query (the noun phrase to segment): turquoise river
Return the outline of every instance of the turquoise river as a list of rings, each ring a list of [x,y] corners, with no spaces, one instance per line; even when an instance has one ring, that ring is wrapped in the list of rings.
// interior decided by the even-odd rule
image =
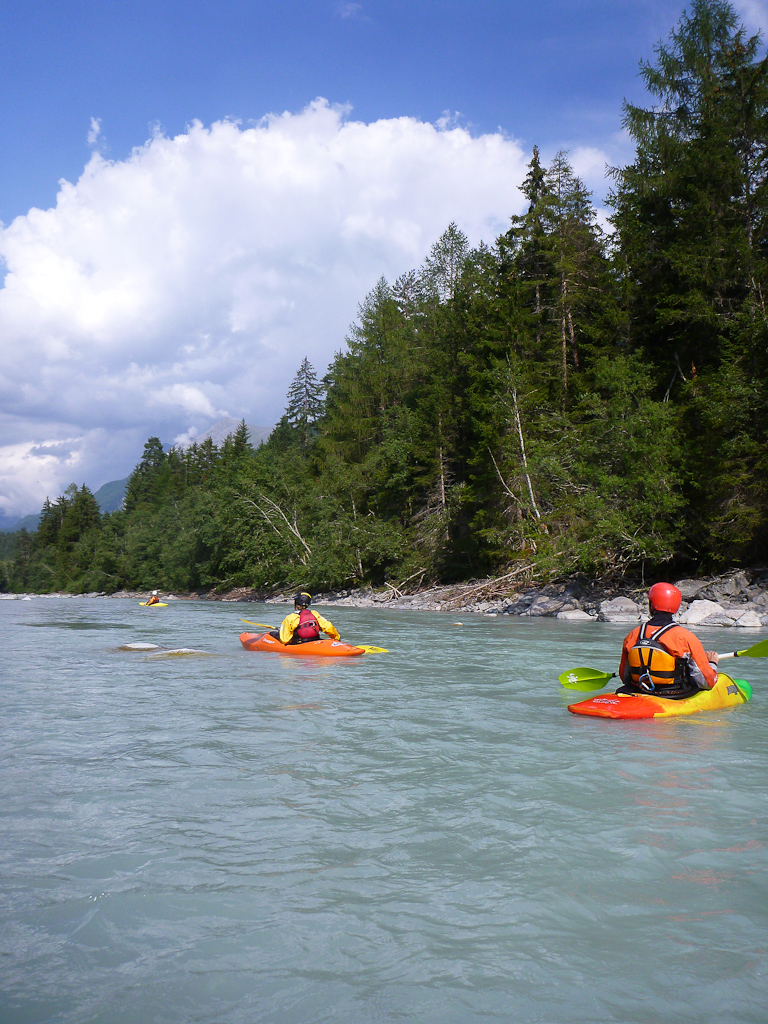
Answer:
[[[181,602],[149,610],[126,598],[0,600],[0,759],[0,1022],[6,1024],[569,1024],[768,1023],[768,660],[744,659],[729,664],[754,685],[754,701],[740,708],[675,719],[625,723],[576,718],[565,707],[582,696],[559,687],[557,674],[576,665],[612,670],[627,626],[346,608],[324,609],[345,638],[390,650],[353,659],[306,659],[243,651],[238,638],[246,619],[274,623],[289,609],[272,605]],[[760,632],[712,629],[699,631],[707,649],[747,648],[761,638]],[[157,652],[120,650],[136,642],[157,644]],[[167,654],[182,647],[205,653]]]

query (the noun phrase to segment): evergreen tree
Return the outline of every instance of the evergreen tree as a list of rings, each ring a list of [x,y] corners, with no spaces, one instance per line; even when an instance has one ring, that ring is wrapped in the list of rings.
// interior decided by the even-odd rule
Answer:
[[[693,0],[690,15],[684,14],[669,43],[656,46],[657,63],[641,63],[641,74],[650,93],[658,102],[652,110],[625,103],[625,125],[638,148],[634,164],[614,172],[618,184],[611,198],[616,210],[614,218],[629,279],[633,341],[658,363],[663,383],[676,373],[682,381],[720,363],[724,345],[746,303],[761,307],[765,278],[765,252],[754,252],[764,246],[768,157],[768,64],[758,58],[759,36],[747,37],[726,0]]]
[[[324,405],[323,400],[324,392],[313,366],[305,356],[288,392],[286,414],[288,422],[298,435],[302,449],[307,448],[315,431],[316,425],[323,412]]]
[[[640,71],[657,104],[648,110],[625,103],[625,123],[637,146],[635,163],[616,173],[616,187],[612,199],[629,305],[630,343],[643,351],[659,395],[679,403],[681,438],[687,442],[687,496],[692,514],[687,517],[687,547],[701,557],[756,558],[768,547],[766,476],[768,419],[768,323],[765,310],[768,198],[768,63],[760,55],[760,37],[747,35],[730,4],[721,0],[695,0],[666,44],[657,45],[655,64],[643,63]],[[716,451],[710,442],[713,436],[720,438]]]
[[[164,472],[167,461],[167,456],[160,441],[157,437],[150,437],[145,444],[142,458],[129,478],[126,488],[124,507],[126,511],[131,512],[143,504],[150,503],[161,495],[163,484],[166,478]]]

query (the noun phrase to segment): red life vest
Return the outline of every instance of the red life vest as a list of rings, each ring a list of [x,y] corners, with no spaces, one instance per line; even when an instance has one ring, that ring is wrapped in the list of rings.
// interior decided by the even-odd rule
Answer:
[[[321,628],[313,612],[308,609],[302,609],[299,614],[299,624],[295,631],[295,635],[302,640],[316,640],[320,638]]]

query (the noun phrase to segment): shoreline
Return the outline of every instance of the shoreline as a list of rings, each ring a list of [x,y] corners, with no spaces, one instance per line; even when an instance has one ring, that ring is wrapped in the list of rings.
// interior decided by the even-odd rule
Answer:
[[[494,617],[505,615],[528,617],[550,617],[570,621],[638,622],[647,615],[646,587],[628,584],[607,585],[579,578],[537,587],[530,585],[514,586],[514,572],[500,577],[426,588],[409,593],[388,584],[385,589],[362,588],[318,593],[312,598],[315,607],[384,608],[398,610],[461,613]],[[748,628],[768,627],[768,569],[737,570],[701,579],[683,579],[674,581],[684,597],[676,620],[684,625]],[[169,601],[209,601],[227,603],[259,603],[284,605],[292,601],[293,591],[265,593],[249,587],[220,592],[162,593],[162,599]],[[84,594],[0,594],[0,600],[25,600],[68,597],[147,600],[149,591],[120,591],[115,593],[95,592]]]

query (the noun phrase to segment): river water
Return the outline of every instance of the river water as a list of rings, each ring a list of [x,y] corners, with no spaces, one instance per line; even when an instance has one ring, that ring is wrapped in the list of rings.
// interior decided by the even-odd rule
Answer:
[[[188,1024],[373,1024],[377,1022],[545,1024],[768,1021],[768,747],[768,661],[742,659],[736,673],[754,683],[751,705],[684,718],[634,723],[582,719],[567,713],[566,704],[581,697],[556,683],[559,672],[579,664],[613,670],[625,627],[606,624],[472,617],[359,609],[333,609],[332,618],[345,639],[387,647],[390,653],[328,661],[245,652],[237,641],[243,618],[272,623],[287,609],[258,605],[180,602],[149,610],[130,600],[38,598],[0,602],[2,649],[0,787],[0,1021],[4,1024]],[[747,648],[760,637],[750,631],[700,630],[706,648]],[[131,641],[159,644],[161,653],[118,650]],[[195,648],[207,654],[166,655],[177,648]]]

